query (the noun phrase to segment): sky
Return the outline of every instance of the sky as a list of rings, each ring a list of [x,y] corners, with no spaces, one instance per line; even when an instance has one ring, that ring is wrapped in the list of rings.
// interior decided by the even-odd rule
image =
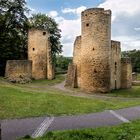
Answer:
[[[86,9],[96,7],[104,8],[105,10],[110,9],[112,12],[112,21],[111,36],[112,40],[116,40],[121,42],[121,45],[122,51],[128,50],[139,49],[140,51],[140,0],[26,0],[27,4],[30,9],[30,14],[35,13],[43,13],[50,16],[55,19],[55,20],[58,24],[60,29],[61,29],[61,33],[62,37],[61,40],[63,47],[63,51],[62,55],[67,56],[72,56],[73,54],[73,46],[76,36],[81,35],[81,12]]]

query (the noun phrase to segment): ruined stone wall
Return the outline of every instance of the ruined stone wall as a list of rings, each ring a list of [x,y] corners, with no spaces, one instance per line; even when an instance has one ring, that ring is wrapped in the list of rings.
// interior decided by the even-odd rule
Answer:
[[[132,68],[131,59],[129,58],[122,58],[121,61],[121,88],[125,89],[130,88],[131,88],[132,84]]]
[[[110,70],[111,60],[110,62],[111,52],[111,11],[109,10],[106,11],[102,8],[91,8],[93,9],[88,9],[83,12],[82,13],[82,34],[81,43],[82,41],[81,48],[81,84],[80,86],[83,90],[91,92],[93,91],[104,92],[109,92],[110,90],[110,79],[111,74]]]
[[[53,79],[52,73],[54,72],[50,71],[54,68],[52,68],[51,51],[49,39],[49,35],[47,31],[45,30],[30,29],[28,35],[28,59],[31,60],[32,60],[32,77],[35,79],[44,79],[48,77],[49,79]]]
[[[77,70],[75,69],[77,69],[75,64],[71,63],[70,63],[68,67],[68,71],[66,77],[66,81],[65,79],[66,83],[65,81],[65,86],[74,88],[77,87],[77,73],[76,75]]]
[[[12,82],[19,82],[17,83],[25,82],[29,82],[31,80],[32,76],[32,62],[28,60],[8,60],[6,64],[6,66],[5,77]]]
[[[120,89],[121,81],[121,53],[120,42],[116,41],[111,41],[111,89]]]
[[[54,65],[52,61],[52,57],[51,48],[50,40],[48,38],[48,42],[47,53],[47,78],[50,80],[54,79],[55,77]]]
[[[75,41],[74,44],[73,60],[73,64],[75,64],[77,68],[77,73],[76,71],[77,76],[76,74],[77,80],[77,87],[80,87],[80,83],[81,73],[81,36],[77,36]]]

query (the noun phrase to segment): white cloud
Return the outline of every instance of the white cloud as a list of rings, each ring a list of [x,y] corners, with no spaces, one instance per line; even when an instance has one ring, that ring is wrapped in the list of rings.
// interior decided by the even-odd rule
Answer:
[[[74,9],[68,8],[64,8],[66,9],[62,9],[62,13],[75,13],[76,10]]]
[[[119,36],[117,37],[113,37],[112,40],[116,40],[121,42],[121,50],[123,51],[127,50],[140,49],[140,38],[136,38],[135,36]]]
[[[106,9],[110,9],[114,12],[112,14],[114,18],[117,18],[115,17],[121,14],[124,14],[128,16],[132,16],[136,14],[140,11],[140,0],[105,0],[105,2],[104,2],[98,6],[101,7],[102,7]]]
[[[58,16],[58,15],[57,11],[51,11],[47,14],[50,16],[54,18]]]
[[[106,9],[111,9],[112,13],[112,39],[118,40],[121,41],[122,47],[123,52],[125,50],[140,49],[140,40],[137,39],[140,38],[139,32],[140,30],[140,23],[138,19],[139,19],[140,15],[140,0],[106,0],[98,6]]]
[[[77,15],[77,18],[72,20],[68,19],[63,18],[65,17],[59,16],[57,13],[57,16],[55,18],[56,22],[59,24],[59,28],[60,28],[62,32],[61,33],[62,36],[61,41],[63,45],[63,53],[61,53],[65,56],[72,56],[73,52],[73,46],[76,36],[80,35],[81,33],[81,22],[80,15],[82,11],[86,9],[86,7],[85,6],[81,6],[75,9],[73,9],[67,8],[62,10],[62,12],[66,14],[68,13],[72,13]]]
[[[71,13],[75,14],[80,15],[82,11],[83,11],[87,8],[85,6],[81,6],[79,7],[74,9],[70,8],[68,8],[62,9],[62,13],[67,14],[67,13]]]
[[[136,31],[140,31],[140,27],[135,27],[134,30]]]
[[[81,21],[80,16],[81,12],[85,10],[86,8],[85,6],[81,6],[79,7],[74,9],[68,8],[63,9],[62,12],[62,13],[67,14],[71,13],[77,15],[77,19],[69,20],[64,18],[60,16],[59,18],[59,16],[55,18],[56,20],[59,24],[59,26],[62,31],[62,39],[61,39],[63,46],[63,55],[68,56],[72,56],[73,52],[74,43],[76,36],[80,35],[81,33]]]
[[[63,18],[64,19],[59,22],[59,26],[62,31],[62,39],[61,39],[63,46],[63,55],[68,56],[72,56],[73,48],[74,41],[76,37],[77,36],[81,34],[80,32],[81,28],[81,23],[80,18],[73,20],[67,20]]]

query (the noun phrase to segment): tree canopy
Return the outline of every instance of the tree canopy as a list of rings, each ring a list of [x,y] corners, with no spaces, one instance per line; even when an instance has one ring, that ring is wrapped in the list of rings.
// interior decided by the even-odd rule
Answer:
[[[26,53],[26,39],[28,27],[28,20],[25,14],[26,10],[27,12],[26,4],[25,0],[1,0],[0,3],[0,43],[0,53],[1,51],[0,60],[0,75],[4,75],[4,71],[6,60],[15,59],[22,59],[25,57]]]
[[[61,55],[60,55],[55,58],[57,58],[56,61],[56,67],[62,69],[60,70],[65,70],[65,72],[68,68],[69,63],[72,62],[72,57],[65,57]]]
[[[133,71],[135,72],[139,72],[140,74],[140,50],[132,50],[130,51],[126,51],[122,52],[122,57],[130,57],[132,62]]]
[[[0,75],[4,75],[6,61],[8,60],[21,59],[27,59],[27,34],[29,29],[32,28],[36,28],[48,30],[51,36],[50,37],[50,42],[51,40],[53,58],[55,59],[56,54],[62,52],[62,46],[60,42],[61,35],[60,32],[62,32],[58,29],[58,25],[55,21],[55,20],[49,17],[44,14],[35,14],[28,18],[26,13],[30,11],[29,10],[26,6],[26,0],[0,0],[0,48],[1,55],[0,56]]]
[[[50,17],[44,14],[38,13],[40,14],[33,14],[32,17],[29,18],[30,27],[39,29],[43,29],[47,30],[50,34],[50,39],[52,51],[52,54],[54,59],[56,58],[56,54],[58,54],[62,52],[62,46],[60,40],[61,36],[60,32],[62,31],[58,28],[58,25],[53,18]]]

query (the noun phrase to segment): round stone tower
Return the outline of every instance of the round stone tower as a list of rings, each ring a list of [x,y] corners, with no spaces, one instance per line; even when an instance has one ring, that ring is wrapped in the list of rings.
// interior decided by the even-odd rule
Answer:
[[[81,46],[81,86],[80,84],[81,89],[91,92],[109,92],[110,90],[110,74],[111,76],[110,67],[111,63],[110,59],[111,53],[111,11],[109,10],[105,10],[102,8],[92,8],[84,11],[81,16],[82,23],[82,27]]]

